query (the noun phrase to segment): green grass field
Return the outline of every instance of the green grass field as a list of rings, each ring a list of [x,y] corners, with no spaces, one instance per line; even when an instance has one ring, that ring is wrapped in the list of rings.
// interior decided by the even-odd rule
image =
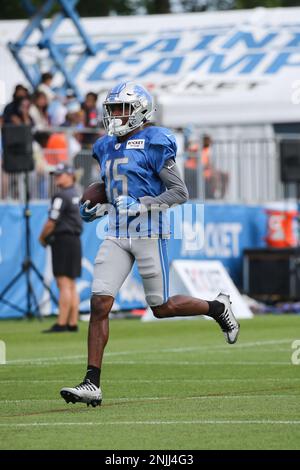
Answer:
[[[291,365],[292,341],[300,338],[300,316],[262,316],[241,322],[240,342],[233,346],[227,345],[219,328],[214,322],[201,320],[187,321],[162,321],[143,323],[137,320],[111,320],[111,333],[102,373],[103,405],[97,408],[88,407],[84,404],[68,405],[60,398],[59,391],[62,386],[73,386],[81,381],[85,370],[87,323],[80,323],[80,333],[44,335],[39,332],[50,325],[51,321],[0,321],[0,339],[6,342],[8,364],[0,366],[0,449],[104,449],[109,450],[134,449],[165,450],[230,449],[300,449],[300,365]]]

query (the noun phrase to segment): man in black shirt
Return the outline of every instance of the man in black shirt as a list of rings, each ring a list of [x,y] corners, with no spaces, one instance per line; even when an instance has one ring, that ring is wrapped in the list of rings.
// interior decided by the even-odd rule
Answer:
[[[51,244],[53,273],[59,290],[59,312],[57,321],[47,332],[78,331],[78,314],[79,298],[76,289],[75,279],[81,275],[81,244],[80,237],[82,230],[82,222],[80,217],[78,208],[79,196],[74,185],[75,181],[74,169],[69,165],[60,163],[54,171],[55,180],[58,190],[52,199],[49,213],[49,217],[43,228],[39,238],[40,243],[45,247],[47,244]]]

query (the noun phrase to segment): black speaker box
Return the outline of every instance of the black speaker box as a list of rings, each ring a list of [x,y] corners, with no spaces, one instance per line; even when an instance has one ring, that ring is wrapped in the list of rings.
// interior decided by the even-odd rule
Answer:
[[[250,249],[244,250],[243,263],[243,279],[244,293],[258,300],[265,301],[293,301],[300,300],[300,248],[274,249],[267,248],[263,249]]]
[[[34,169],[33,150],[32,142],[33,144],[32,130],[31,126],[23,125],[11,125],[6,124],[2,128],[3,163],[3,167],[6,172],[11,173],[31,171]]]
[[[287,139],[280,142],[280,161],[281,175],[281,179],[283,183],[300,183],[300,140],[289,140]]]

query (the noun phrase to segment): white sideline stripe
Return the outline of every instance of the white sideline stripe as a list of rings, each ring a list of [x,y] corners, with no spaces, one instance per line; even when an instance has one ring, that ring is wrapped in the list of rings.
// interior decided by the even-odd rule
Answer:
[[[229,361],[225,362],[217,361],[105,361],[105,364],[114,365],[152,365],[160,366],[163,365],[172,365],[176,366],[180,365],[191,366],[206,366],[213,365],[220,366],[218,365],[227,366],[258,366],[256,365],[264,366],[275,365],[273,366],[294,365],[289,361],[271,361],[267,362],[251,361]],[[37,366],[49,366],[66,364],[70,364],[74,365],[78,364],[82,365],[84,361],[72,361],[68,362],[64,361],[40,361],[42,360],[33,362],[15,364],[15,366],[22,366],[20,367],[36,365]]]
[[[282,399],[293,398],[299,398],[300,394],[258,394],[252,393],[254,394],[230,395],[205,395],[201,396],[179,397],[169,396],[153,397],[117,398],[106,398],[104,402],[138,402],[141,400],[145,401],[149,401],[176,400],[182,401],[187,400],[197,400],[220,399],[236,399],[255,398],[259,397],[266,398],[278,398]],[[6,404],[15,403],[62,403],[62,399],[23,399],[21,400],[0,400],[0,403]]]
[[[244,361],[234,362],[235,361],[229,362],[218,362],[204,361],[200,362],[182,361],[175,361],[147,362],[129,361],[125,362],[117,361],[112,362],[106,361],[106,364],[113,365],[141,365],[158,366],[162,365],[173,366],[230,366],[231,368],[234,366],[275,366],[292,365],[291,362],[285,361],[287,362],[274,362],[276,361],[268,362],[252,362],[248,361],[248,362]]]
[[[241,348],[255,347],[260,346],[278,344],[291,344],[295,339],[282,339],[280,340],[260,341],[237,344],[232,349],[228,349],[227,345],[214,346],[210,346],[179,348],[170,348],[155,350],[135,350],[115,352],[106,352],[105,357],[113,356],[130,355],[146,354],[151,353],[184,352],[201,351],[208,351],[221,350],[234,351],[234,349]],[[34,363],[34,362],[57,361],[77,359],[86,359],[86,354],[83,355],[60,356],[58,357],[34,358],[20,359],[11,360],[7,361],[7,364],[25,364],[29,362]],[[274,350],[271,352],[275,352]]]
[[[270,340],[262,341],[248,342],[235,344],[234,349],[240,348],[244,348],[260,346],[269,345],[286,344],[290,344],[295,340],[293,339],[282,339],[278,340]],[[227,345],[219,345],[211,347],[210,346],[183,348],[171,348],[160,351],[167,352],[167,351],[174,352],[179,352],[203,350],[209,350],[228,349]]]
[[[106,361],[105,364],[116,365],[175,365],[173,366],[179,365],[204,366],[211,365],[215,365],[230,366],[230,367],[238,365],[244,366],[245,365],[285,365],[292,365],[292,363],[288,361],[271,361],[267,362],[249,361],[237,361],[239,362],[231,361],[226,362],[214,361],[161,361],[157,362],[151,361],[153,362],[139,361]]]
[[[209,379],[196,378],[192,379],[179,378],[177,379],[103,379],[103,384],[108,383],[121,383],[125,382],[132,383],[162,383],[193,382],[208,383],[231,382],[255,382],[260,381],[265,382],[269,381],[271,382],[276,381],[280,382],[293,381],[300,381],[300,377],[296,378],[271,378],[257,377],[255,378],[231,378]],[[65,378],[60,379],[47,379],[43,380],[29,379],[20,379],[0,380],[0,384],[27,383],[47,384],[48,383],[62,383],[66,381]]]
[[[300,420],[296,421],[297,420],[202,420],[182,421],[132,421],[90,422],[48,422],[39,423],[35,422],[31,423],[0,423],[0,427],[6,428],[31,427],[48,427],[71,426],[103,426],[107,425],[118,426],[123,425],[127,426],[138,425],[206,425],[241,425],[239,424],[248,425],[300,425]]]
[[[5,363],[8,364],[22,364],[40,362],[44,362],[53,361],[53,362],[57,361],[78,359],[82,359],[86,357],[86,355],[74,355],[70,356],[51,357],[41,358],[34,358],[20,359],[10,360]]]

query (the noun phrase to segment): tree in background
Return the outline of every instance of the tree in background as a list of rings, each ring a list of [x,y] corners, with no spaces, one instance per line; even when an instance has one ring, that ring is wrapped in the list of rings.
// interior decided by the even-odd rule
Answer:
[[[117,15],[152,14],[158,14],[176,12],[192,12],[212,10],[223,10],[262,7],[278,7],[299,6],[299,0],[80,0],[77,6],[78,11],[82,17]],[[21,0],[1,1],[0,19],[15,19],[28,18],[21,4]],[[41,6],[45,0],[31,0],[35,6]],[[54,8],[52,14],[58,9]]]

